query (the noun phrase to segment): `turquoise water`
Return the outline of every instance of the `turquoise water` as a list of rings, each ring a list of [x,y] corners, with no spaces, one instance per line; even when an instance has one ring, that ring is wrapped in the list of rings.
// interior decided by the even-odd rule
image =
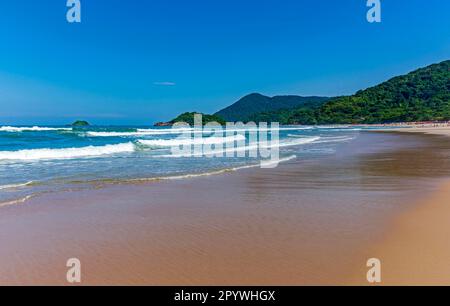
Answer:
[[[214,158],[197,156],[191,157],[182,157],[172,154],[172,145],[190,144],[191,131],[167,128],[153,128],[133,126],[125,127],[95,127],[81,128],[59,127],[18,127],[2,126],[0,130],[0,206],[23,202],[30,197],[41,193],[52,192],[64,189],[83,188],[106,183],[134,180],[143,180],[159,178],[166,179],[182,179],[197,175],[214,174],[226,170],[231,170],[260,165],[260,159],[251,157],[228,157]],[[338,146],[350,141],[359,135],[361,128],[349,127],[310,127],[286,126],[280,128],[279,141],[280,161],[314,158],[324,154],[333,154]],[[227,136],[222,139],[205,132],[203,140],[194,143],[208,143],[220,146],[245,136],[247,144],[253,144],[249,134]]]

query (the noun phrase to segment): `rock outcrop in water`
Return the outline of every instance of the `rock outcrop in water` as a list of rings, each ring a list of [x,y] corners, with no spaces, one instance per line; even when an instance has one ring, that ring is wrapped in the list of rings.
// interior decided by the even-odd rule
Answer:
[[[76,127],[86,127],[91,125],[86,121],[77,120],[79,121],[75,121],[74,124],[73,122],[71,126]]]

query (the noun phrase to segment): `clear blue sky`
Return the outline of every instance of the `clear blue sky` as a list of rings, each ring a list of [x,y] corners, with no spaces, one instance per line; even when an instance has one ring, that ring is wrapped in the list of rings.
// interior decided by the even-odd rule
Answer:
[[[69,24],[66,20],[66,0],[13,0],[0,2],[0,124],[63,124],[75,119],[86,119],[97,124],[150,124],[158,120],[166,120],[181,112],[188,111],[213,112],[230,104],[245,94],[259,92],[264,94],[333,95],[349,94],[419,67],[450,58],[450,0],[382,0],[382,24],[369,24],[366,20],[366,0],[147,0],[82,0],[82,24]]]

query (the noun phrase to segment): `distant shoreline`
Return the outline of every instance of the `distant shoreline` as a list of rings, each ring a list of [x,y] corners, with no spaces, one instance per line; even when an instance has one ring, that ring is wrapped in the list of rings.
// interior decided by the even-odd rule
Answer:
[[[421,133],[426,134],[439,135],[450,136],[450,124],[448,123],[442,123],[438,124],[434,123],[436,124],[410,124],[412,125],[396,128],[395,129],[389,128],[388,128],[383,131],[392,131],[410,133]]]

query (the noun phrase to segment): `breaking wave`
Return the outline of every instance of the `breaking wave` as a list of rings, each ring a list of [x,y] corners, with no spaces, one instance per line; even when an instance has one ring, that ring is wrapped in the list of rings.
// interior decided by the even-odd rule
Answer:
[[[309,144],[318,141],[322,137],[307,137],[309,138],[295,139],[289,139],[285,141],[279,142],[271,142],[269,141],[265,143],[260,142],[252,143],[240,146],[237,146],[229,148],[228,147],[220,151],[213,150],[215,151],[210,153],[213,154],[226,153],[243,152],[252,151],[260,149],[268,149],[281,148]],[[209,153],[202,152],[189,154],[190,152],[185,153],[187,154],[177,154],[159,155],[154,157],[172,158],[189,157],[201,157]]]
[[[59,128],[41,127],[37,126],[29,127],[15,127],[7,126],[4,126],[0,127],[0,132],[19,132],[48,131],[70,131],[73,129],[71,128]]]
[[[245,136],[241,135],[234,135],[236,136],[224,137],[205,137],[197,138],[175,139],[167,139],[145,140],[138,140],[137,142],[140,144],[151,147],[168,147],[186,145],[200,145],[209,144],[207,145],[218,144],[229,143],[237,141],[244,141],[246,140]]]
[[[52,149],[37,149],[14,151],[0,151],[0,160],[31,160],[54,159],[66,159],[75,158],[90,157],[115,154],[120,153],[133,152],[135,149],[135,145],[131,142],[127,143],[101,146],[92,146],[76,148]]]
[[[193,129],[137,129],[136,131],[132,132],[96,132],[92,131],[90,132],[86,132],[86,135],[92,137],[137,137],[141,136],[162,135],[168,135],[179,134],[193,131]]]
[[[30,181],[26,183],[14,184],[4,185],[0,185],[0,190],[11,189],[19,188],[28,186],[34,183],[32,182],[34,181]]]
[[[137,129],[136,131],[128,132],[115,132],[111,131],[107,132],[101,131],[92,131],[86,132],[86,135],[92,137],[139,137],[143,136],[166,135],[173,135],[185,133],[200,132],[198,133],[208,134],[212,132],[211,130],[206,127],[204,130],[200,129],[190,128],[184,128],[162,129]],[[229,129],[223,128],[223,133],[256,132],[269,132],[273,130],[269,127],[270,128],[235,128]],[[281,127],[277,130],[282,131],[310,130],[314,127]],[[218,127],[217,132],[220,132],[220,127]]]

